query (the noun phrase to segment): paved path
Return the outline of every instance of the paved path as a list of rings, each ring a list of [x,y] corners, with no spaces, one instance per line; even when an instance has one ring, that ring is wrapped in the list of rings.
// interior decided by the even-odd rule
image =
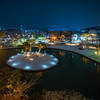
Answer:
[[[73,46],[63,45],[51,45],[53,46],[48,46],[48,48],[52,48],[61,49],[74,52],[75,53],[77,53],[87,57],[88,58],[99,63],[100,63],[100,54],[99,56],[93,53],[96,51],[91,49],[92,50],[84,49],[86,50],[81,50],[76,47],[77,46]]]

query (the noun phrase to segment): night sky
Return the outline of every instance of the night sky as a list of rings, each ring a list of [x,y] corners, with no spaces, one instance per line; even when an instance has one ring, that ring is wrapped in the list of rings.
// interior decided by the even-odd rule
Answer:
[[[71,30],[78,30],[81,28],[92,26],[96,26],[100,25],[100,0],[0,0],[0,25],[2,25],[11,26],[20,24],[27,25],[32,25],[35,27],[44,28],[46,29],[50,28],[54,28],[59,29],[59,28]]]

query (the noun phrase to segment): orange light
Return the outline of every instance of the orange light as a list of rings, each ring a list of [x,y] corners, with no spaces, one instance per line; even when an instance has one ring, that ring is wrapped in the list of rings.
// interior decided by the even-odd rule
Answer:
[[[53,40],[57,40],[57,37],[55,36],[51,36],[52,41]]]
[[[95,49],[97,48],[95,47],[89,46],[91,47],[88,48]]]
[[[79,45],[79,43],[74,43],[76,44],[72,43],[67,43],[64,45],[75,46]]]

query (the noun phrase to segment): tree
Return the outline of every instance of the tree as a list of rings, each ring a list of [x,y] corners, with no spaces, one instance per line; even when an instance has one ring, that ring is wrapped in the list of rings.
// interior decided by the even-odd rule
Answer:
[[[97,55],[99,55],[99,45],[97,43]]]
[[[65,35],[61,35],[60,38],[61,41],[66,38]]]
[[[10,68],[4,68],[4,69],[0,71],[0,100],[21,100],[23,99],[20,99],[23,97],[24,99],[23,100],[30,100],[29,99],[29,98],[27,94],[28,90],[30,87],[35,85],[42,75],[42,74],[41,72],[37,73],[32,73],[32,72],[25,74],[27,73],[23,73],[19,70],[10,70]]]
[[[23,46],[25,50],[25,52],[30,51],[31,53],[31,47],[29,43],[28,42],[24,42],[23,45]]]
[[[99,55],[100,43],[100,37],[99,33],[97,33],[96,46],[97,51],[97,55]]]
[[[89,35],[88,33],[85,33],[80,36],[84,37],[84,40],[82,40],[82,45],[88,48],[89,44],[89,43],[88,39]]]
[[[93,99],[87,98],[82,94],[79,92],[69,90],[63,91],[48,91],[44,90],[43,93],[44,91],[43,98],[42,100],[95,100]]]
[[[6,38],[7,36],[6,32],[2,31],[1,33],[0,31],[0,38]]]
[[[27,41],[30,45],[30,46],[34,45],[34,44],[36,40],[32,39],[33,40],[27,40]]]
[[[39,49],[37,54],[39,54],[41,50],[42,49],[46,48],[46,44],[42,43],[37,43],[39,44],[35,44],[34,47],[37,47]]]

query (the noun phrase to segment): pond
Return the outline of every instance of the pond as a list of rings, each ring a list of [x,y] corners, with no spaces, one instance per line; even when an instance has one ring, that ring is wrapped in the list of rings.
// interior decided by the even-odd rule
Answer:
[[[96,100],[100,100],[100,95],[99,97],[100,89],[100,65],[97,63],[88,59],[87,58],[74,53],[62,50],[52,49],[46,49],[45,52],[49,54],[52,54],[59,59],[59,60],[58,64],[51,69],[44,71],[43,77],[42,77],[38,83],[34,88],[34,89],[36,92],[41,91],[44,89],[47,90],[64,90],[68,89],[77,91],[81,93],[85,96],[91,98],[95,98]],[[10,50],[0,50],[0,67],[1,69],[5,67],[10,67],[12,69],[11,67],[6,64],[6,62],[10,56],[20,52],[22,50],[18,49],[14,49]],[[15,70],[14,68],[13,70]],[[27,75],[27,72],[26,73]]]

